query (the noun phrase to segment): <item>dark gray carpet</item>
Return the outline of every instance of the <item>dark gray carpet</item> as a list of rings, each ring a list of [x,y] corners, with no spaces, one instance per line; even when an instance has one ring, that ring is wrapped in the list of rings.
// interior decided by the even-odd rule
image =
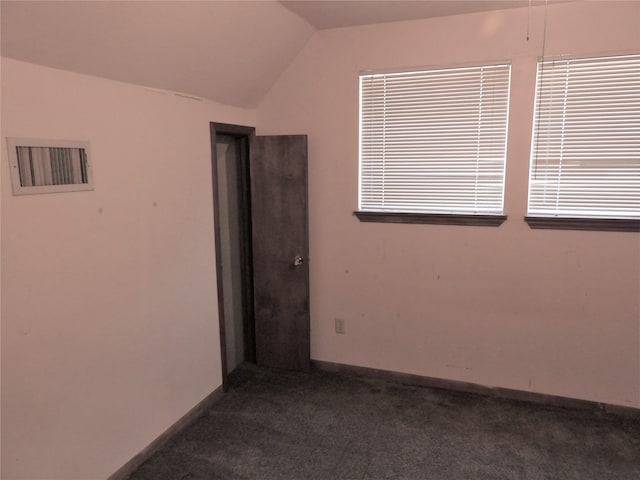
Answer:
[[[513,479],[640,480],[640,418],[559,408],[426,388],[408,386],[386,381],[322,372],[307,374],[266,370],[245,364],[231,376],[231,388],[225,397],[191,426],[176,436],[131,476],[130,480],[294,479],[373,479],[484,480]]]

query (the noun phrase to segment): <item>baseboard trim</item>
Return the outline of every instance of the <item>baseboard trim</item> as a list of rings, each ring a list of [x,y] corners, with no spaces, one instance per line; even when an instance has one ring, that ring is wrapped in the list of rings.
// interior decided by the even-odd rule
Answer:
[[[153,455],[174,436],[189,426],[209,408],[223,397],[223,388],[220,386],[208,395],[201,401],[161,434],[146,447],[106,479],[109,480],[124,480],[130,476],[135,470]]]
[[[348,374],[358,376],[375,378],[392,381],[408,385],[418,386],[479,394],[487,396],[535,403],[575,409],[604,412],[613,414],[640,418],[640,408],[631,407],[559,396],[499,387],[491,387],[478,384],[398,372],[317,360],[312,360],[313,368],[322,371]]]

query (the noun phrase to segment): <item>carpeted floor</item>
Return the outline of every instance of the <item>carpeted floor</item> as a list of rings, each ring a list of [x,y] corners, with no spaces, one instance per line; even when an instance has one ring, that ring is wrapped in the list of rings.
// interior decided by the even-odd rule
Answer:
[[[549,480],[640,480],[640,419],[578,410],[572,410],[434,389],[407,386],[387,381],[314,371],[310,374],[266,370],[250,365],[244,365],[231,376],[231,388],[224,398],[188,428],[169,441],[159,452],[130,476],[130,480],[297,479],[359,479],[492,480],[504,479]]]

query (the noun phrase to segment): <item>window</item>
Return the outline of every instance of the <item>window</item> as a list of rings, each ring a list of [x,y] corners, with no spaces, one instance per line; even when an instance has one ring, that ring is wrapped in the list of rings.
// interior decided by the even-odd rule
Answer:
[[[504,221],[503,208],[510,71],[510,64],[493,65],[401,72],[361,74],[360,79],[360,131],[359,208],[356,214],[360,220],[373,221],[499,225]]]
[[[63,192],[83,190],[94,190],[88,153],[88,143],[82,142],[47,140],[39,140],[8,138],[7,142],[11,167],[13,190],[14,195]]]
[[[575,228],[623,230],[638,230],[640,225],[640,55],[542,61],[538,65],[537,86],[532,141],[527,222],[533,227],[550,228]]]

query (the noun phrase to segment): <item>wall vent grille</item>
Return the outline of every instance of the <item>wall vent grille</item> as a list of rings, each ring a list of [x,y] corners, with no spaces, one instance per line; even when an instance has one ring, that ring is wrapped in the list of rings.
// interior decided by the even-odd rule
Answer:
[[[66,192],[89,190],[93,190],[93,183],[89,153],[89,144],[85,142],[74,141],[40,140],[9,138],[7,141],[11,166],[13,191],[14,195]]]

